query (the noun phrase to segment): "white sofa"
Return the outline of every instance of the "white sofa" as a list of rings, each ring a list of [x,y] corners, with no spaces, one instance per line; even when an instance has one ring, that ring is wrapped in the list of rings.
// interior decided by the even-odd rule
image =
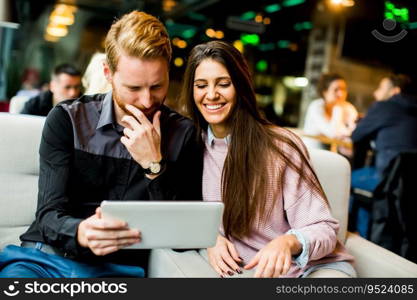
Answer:
[[[45,118],[25,115],[17,115],[0,112],[0,249],[9,244],[19,244],[19,235],[24,232],[34,219],[37,199],[37,190],[39,163],[38,151],[42,129]],[[354,234],[347,232],[347,220],[348,198],[350,183],[350,170],[348,162],[341,156],[327,151],[319,150],[310,150],[312,162],[331,204],[333,214],[340,222],[339,238],[343,241],[351,254],[355,256],[356,262],[355,267],[360,277],[417,277],[417,265]],[[156,249],[152,251],[149,269],[149,277],[218,277],[208,264],[206,258],[195,251],[178,252],[168,249]]]

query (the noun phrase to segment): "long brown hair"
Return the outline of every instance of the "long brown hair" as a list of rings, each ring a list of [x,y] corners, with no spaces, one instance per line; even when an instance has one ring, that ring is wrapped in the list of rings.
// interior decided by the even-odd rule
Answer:
[[[255,95],[248,66],[242,54],[232,46],[218,40],[195,46],[189,56],[183,82],[181,101],[189,116],[194,120],[200,139],[203,130],[207,130],[208,124],[203,117],[194,103],[193,90],[195,71],[199,64],[206,59],[212,59],[224,65],[229,73],[237,94],[236,99],[236,104],[230,114],[230,128],[231,140],[222,174],[222,197],[225,207],[223,217],[223,225],[226,237],[240,238],[250,235],[252,226],[258,216],[270,216],[273,206],[267,205],[267,195],[271,191],[267,188],[273,184],[268,175],[268,167],[275,164],[275,160],[282,160],[285,165],[299,173],[302,181],[307,182],[314,192],[324,197],[324,193],[316,176],[310,165],[306,156],[296,143],[288,136],[278,133],[271,124],[262,117],[257,107]],[[290,149],[299,152],[302,161],[301,165],[294,163],[278,145],[283,143],[288,145]],[[283,170],[276,170],[277,175],[275,179],[281,179],[275,184],[282,184]]]

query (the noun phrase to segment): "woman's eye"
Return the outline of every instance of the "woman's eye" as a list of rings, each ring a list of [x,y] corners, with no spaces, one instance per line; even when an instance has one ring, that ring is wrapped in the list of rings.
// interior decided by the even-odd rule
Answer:
[[[223,83],[218,84],[222,87],[229,87],[231,83],[230,82],[226,82],[224,83]]]
[[[199,89],[201,89],[206,87],[206,85],[194,85]]]

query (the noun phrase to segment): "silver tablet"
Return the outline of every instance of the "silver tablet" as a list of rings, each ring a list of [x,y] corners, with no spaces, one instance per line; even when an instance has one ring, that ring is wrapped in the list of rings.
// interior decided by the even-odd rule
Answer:
[[[106,217],[116,218],[127,222],[130,228],[134,228],[140,230],[141,234],[141,242],[125,248],[126,249],[143,249],[166,248],[184,249],[191,248],[205,248],[214,246],[220,227],[223,210],[223,202],[185,201],[103,201],[101,205],[103,216]]]

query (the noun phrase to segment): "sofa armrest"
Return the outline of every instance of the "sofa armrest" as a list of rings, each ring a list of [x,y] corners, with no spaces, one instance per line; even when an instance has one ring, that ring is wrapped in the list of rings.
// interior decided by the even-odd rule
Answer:
[[[389,277],[393,278],[402,277],[417,277],[417,264],[410,261],[357,235],[349,232],[346,241],[345,245],[349,253],[355,257],[355,268],[358,274],[358,277]]]

